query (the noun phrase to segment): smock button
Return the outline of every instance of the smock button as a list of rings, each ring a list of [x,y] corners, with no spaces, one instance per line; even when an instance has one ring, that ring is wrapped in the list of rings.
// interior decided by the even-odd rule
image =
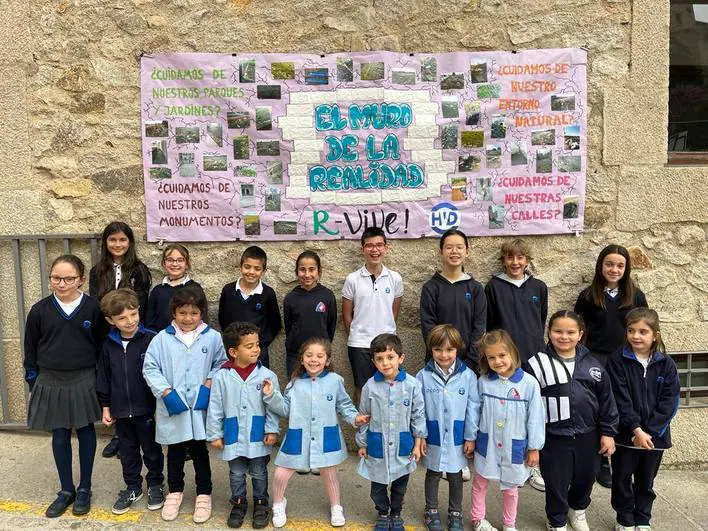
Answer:
[[[312,417],[312,421],[315,421],[316,420],[315,417]]]
[[[389,446],[393,446],[393,442],[389,442]]]
[[[500,443],[502,442],[498,443],[498,448],[502,448],[502,443]]]
[[[497,422],[497,426],[500,428],[502,428],[504,424],[501,420]]]
[[[500,400],[500,404],[503,405],[505,404],[505,400]]]
[[[314,441],[315,439],[315,437],[312,437],[311,440]]]

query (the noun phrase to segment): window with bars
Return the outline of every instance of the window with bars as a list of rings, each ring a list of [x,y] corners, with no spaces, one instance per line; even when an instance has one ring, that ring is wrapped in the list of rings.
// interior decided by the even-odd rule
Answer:
[[[676,352],[670,354],[677,366],[681,383],[681,394],[680,407],[708,407],[708,352]]]

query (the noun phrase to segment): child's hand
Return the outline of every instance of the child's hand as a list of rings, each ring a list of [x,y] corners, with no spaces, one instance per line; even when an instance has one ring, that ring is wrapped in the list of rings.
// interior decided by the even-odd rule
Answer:
[[[410,458],[410,459],[415,461],[417,464],[420,460],[422,451],[421,445],[416,445],[411,453]]]
[[[422,440],[420,444],[420,452],[422,456],[427,456],[427,442],[426,440]]]
[[[475,447],[475,441],[465,441],[464,443],[463,450],[465,454],[465,456],[469,459],[473,459],[474,455]]]
[[[268,379],[264,379],[263,382],[262,387],[262,391],[265,397],[266,396],[270,396],[273,392],[274,387],[272,382]]]
[[[221,450],[224,448],[224,444],[223,439],[216,439],[210,443],[213,448]]]
[[[645,432],[640,428],[636,428],[634,431],[635,435],[632,439],[635,447],[651,450],[654,446],[651,436]]]
[[[355,426],[360,426],[369,422],[371,416],[369,415],[357,415],[355,419]]]
[[[212,384],[212,379],[209,378],[205,380],[203,384],[206,388],[210,389]]]
[[[528,450],[527,453],[526,463],[528,467],[534,467],[538,466],[539,462],[539,450],[533,449],[535,450]]]
[[[600,441],[600,449],[598,453],[602,455],[610,456],[614,454],[615,450],[615,442],[613,437],[602,435]]]
[[[359,457],[366,459],[368,456],[367,448],[363,447],[361,448],[359,448],[357,453]]]
[[[270,446],[274,445],[277,441],[277,434],[273,433],[267,433],[264,438],[264,444],[268,446]]]
[[[169,395],[172,390],[172,388],[167,388],[162,392],[161,397],[164,398],[168,395]]]
[[[115,420],[111,415],[110,408],[108,407],[103,407],[102,412],[103,412],[102,417],[102,423],[106,426],[111,426],[115,421]]]

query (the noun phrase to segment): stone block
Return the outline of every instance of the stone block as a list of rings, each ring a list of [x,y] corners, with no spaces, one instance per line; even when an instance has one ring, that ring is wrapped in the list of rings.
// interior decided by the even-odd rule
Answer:
[[[336,192],[318,192],[310,194],[311,204],[334,204],[336,201],[338,193]]]
[[[384,95],[384,89],[377,87],[369,87],[365,88],[357,88],[337,89],[336,93],[337,101],[340,102],[365,101],[377,101],[383,99]]]
[[[299,175],[308,176],[308,168],[307,164],[301,164],[291,163],[288,167],[288,175],[292,177],[294,175]]]
[[[414,102],[411,106],[414,116],[418,114],[429,114],[436,115],[439,110],[437,102]]]
[[[318,139],[314,140],[302,139],[295,139],[294,142],[294,147],[296,151],[323,151],[324,147],[323,140]]]
[[[312,104],[292,104],[292,103],[286,106],[286,114],[289,116],[312,116],[314,112],[314,108]]]
[[[430,150],[416,150],[411,152],[412,160],[416,162],[421,162],[425,163],[432,162],[438,162],[442,161],[442,152],[439,150],[434,149]]]
[[[423,126],[412,126],[408,128],[408,136],[411,138],[437,138],[438,134],[438,129],[437,125],[425,125]]]
[[[72,198],[89,196],[93,190],[93,185],[92,180],[80,178],[72,178],[66,179],[52,180],[48,186],[48,190],[54,194],[58,198],[72,197]]]
[[[381,203],[381,191],[374,191],[372,192],[337,192],[335,203],[338,205],[367,205],[372,204],[376,205]]]
[[[57,81],[57,85],[62,89],[73,92],[87,92],[93,82],[91,71],[86,65],[73,65],[64,71]]]
[[[309,199],[311,196],[311,192],[309,186],[288,186],[286,189],[286,198],[291,199]]]
[[[629,253],[630,257],[631,266],[633,271],[651,269],[653,268],[651,260],[645,251],[640,247],[636,246],[632,246],[627,249]]]
[[[406,150],[430,150],[434,149],[434,143],[435,139],[431,138],[413,138],[405,137],[403,140],[403,148]]]
[[[314,120],[313,116],[282,116],[278,118],[278,127],[283,128],[314,128]]]
[[[306,164],[308,163],[317,164],[320,164],[321,154],[319,151],[295,151],[290,154],[292,164]]]
[[[281,127],[282,134],[283,138],[287,140],[306,139],[315,139],[316,137],[314,128],[287,127],[286,127]]]
[[[433,114],[414,114],[413,121],[412,123],[416,126],[428,126],[437,125],[437,116]]]

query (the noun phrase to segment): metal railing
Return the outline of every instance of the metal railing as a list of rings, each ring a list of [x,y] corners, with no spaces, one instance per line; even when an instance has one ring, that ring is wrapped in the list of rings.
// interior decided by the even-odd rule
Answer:
[[[708,352],[674,352],[669,354],[676,363],[678,367],[678,371],[681,382],[681,396],[680,407],[692,408],[699,407],[708,407]],[[695,384],[695,379],[699,379],[699,385]],[[704,359],[697,360],[699,357]]]

